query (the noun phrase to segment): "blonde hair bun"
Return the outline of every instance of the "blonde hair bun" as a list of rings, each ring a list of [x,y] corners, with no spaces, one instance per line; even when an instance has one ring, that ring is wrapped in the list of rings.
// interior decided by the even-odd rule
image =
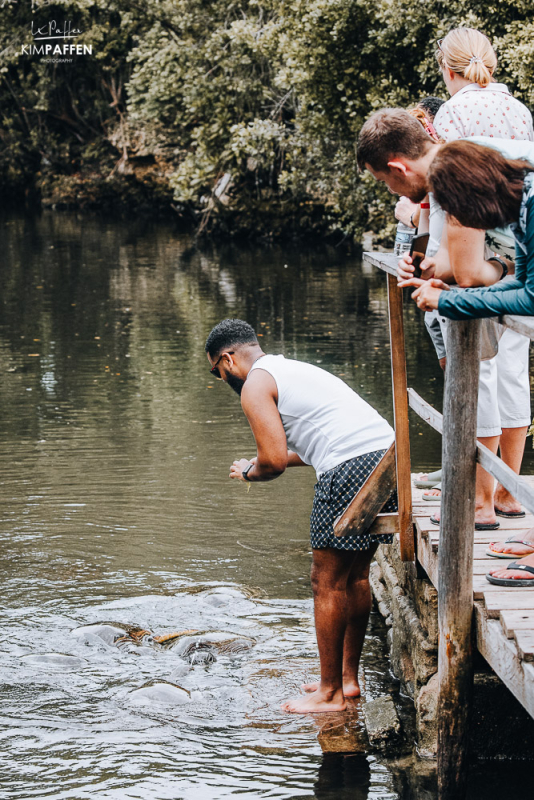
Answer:
[[[470,28],[456,28],[449,32],[442,42],[438,54],[438,62],[473,83],[477,84],[483,88],[489,85],[493,79],[493,73],[497,65],[497,57],[489,39],[478,30]]]

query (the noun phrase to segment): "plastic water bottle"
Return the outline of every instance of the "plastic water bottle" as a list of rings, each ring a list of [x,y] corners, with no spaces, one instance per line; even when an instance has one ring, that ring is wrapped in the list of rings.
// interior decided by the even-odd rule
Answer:
[[[416,231],[416,229],[399,222],[397,226],[397,230],[394,248],[394,255],[399,256],[406,252],[410,251],[412,241]]]

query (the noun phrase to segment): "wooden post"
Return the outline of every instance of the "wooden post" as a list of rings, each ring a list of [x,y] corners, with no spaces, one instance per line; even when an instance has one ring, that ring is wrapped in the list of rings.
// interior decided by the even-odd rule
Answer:
[[[438,608],[439,638],[438,759],[438,800],[462,800],[465,796],[468,747],[468,732],[473,676],[472,670],[473,560],[476,464],[476,431],[479,364],[479,320],[450,322],[447,334],[447,363],[445,377],[442,453],[442,495],[439,546]]]
[[[411,472],[407,385],[402,290],[398,288],[396,275],[388,274],[388,303],[392,372],[395,432],[395,443],[399,513],[400,552],[402,561],[414,561],[415,557],[412,511]]]

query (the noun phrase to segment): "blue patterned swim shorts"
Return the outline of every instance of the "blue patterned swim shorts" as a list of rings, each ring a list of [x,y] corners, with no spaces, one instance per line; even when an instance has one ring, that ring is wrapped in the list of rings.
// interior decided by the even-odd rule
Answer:
[[[334,521],[347,507],[387,450],[378,450],[347,461],[324,473],[315,485],[315,492],[311,518],[311,546],[315,549],[331,548],[355,551],[368,550],[374,543],[389,544],[393,541],[393,534],[373,535],[367,532],[339,537],[335,536],[333,531]],[[396,490],[382,509],[384,513],[398,511]]]

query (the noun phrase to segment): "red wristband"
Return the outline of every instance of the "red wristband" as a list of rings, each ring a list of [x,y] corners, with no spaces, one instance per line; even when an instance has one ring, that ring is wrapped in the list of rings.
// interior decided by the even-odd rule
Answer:
[[[420,206],[421,209],[430,209],[430,203],[421,203]]]

